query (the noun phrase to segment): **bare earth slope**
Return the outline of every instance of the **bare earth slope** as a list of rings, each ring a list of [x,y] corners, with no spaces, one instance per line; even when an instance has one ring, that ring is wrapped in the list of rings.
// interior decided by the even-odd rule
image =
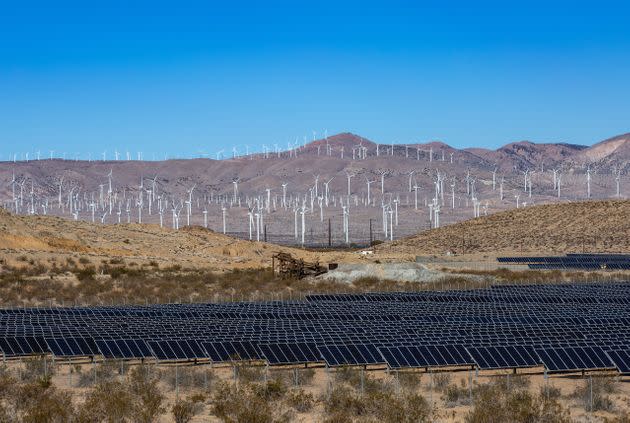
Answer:
[[[334,261],[344,255],[343,253],[315,253],[258,242],[243,241],[199,227],[188,227],[178,231],[162,228],[157,225],[137,224],[103,225],[46,216],[13,216],[0,208],[0,257],[9,259],[23,255],[27,257],[80,255],[95,260],[117,258],[142,262],[155,261],[163,265],[178,264],[187,267],[223,270],[239,268],[252,268],[267,267],[271,265],[271,257],[274,252],[284,251],[308,260]]]
[[[412,254],[443,254],[449,251],[459,254],[487,253],[492,254],[544,253],[597,252],[630,252],[630,201],[589,201],[552,204],[516,209],[458,223],[378,246],[377,252]]]

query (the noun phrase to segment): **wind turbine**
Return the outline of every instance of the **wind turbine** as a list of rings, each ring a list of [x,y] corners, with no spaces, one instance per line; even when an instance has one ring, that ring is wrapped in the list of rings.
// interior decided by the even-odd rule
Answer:
[[[352,178],[356,175],[352,172],[346,171],[347,181],[347,194],[349,198],[351,194],[351,178]]]
[[[416,171],[414,170],[412,170],[408,172],[408,192],[411,192],[412,190],[412,180],[413,176]]]
[[[365,177],[367,186],[367,204],[369,207],[370,203],[370,187],[372,183],[376,182],[376,180],[369,181],[367,177]]]
[[[587,192],[587,198],[590,198],[591,196],[591,173],[590,164],[587,168],[586,173]]]
[[[620,198],[620,184],[621,168],[614,170],[616,185],[616,197],[619,198]]]
[[[325,192],[325,203],[328,208],[329,202],[329,186],[330,182],[334,179],[334,176],[333,176],[326,182],[324,182]]]

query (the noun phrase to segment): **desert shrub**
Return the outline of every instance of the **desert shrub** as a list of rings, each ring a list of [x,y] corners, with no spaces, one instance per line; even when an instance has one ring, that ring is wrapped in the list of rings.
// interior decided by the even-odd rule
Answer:
[[[272,379],[264,383],[252,384],[250,386],[253,394],[265,400],[270,401],[274,401],[283,398],[287,391],[287,388],[284,381],[281,379]]]
[[[448,373],[438,373],[433,375],[433,386],[436,391],[440,392],[444,392],[451,382],[451,375]]]
[[[185,400],[179,400],[172,406],[171,410],[175,423],[187,423],[191,421],[193,417],[201,412],[203,406],[201,397],[193,396]]]
[[[151,376],[148,367],[143,365],[135,368],[129,373],[129,383],[130,391],[136,396],[136,405],[134,415],[135,422],[144,423],[148,423],[152,422],[161,414],[166,410],[162,405],[164,398],[158,387],[158,381],[156,377]]]
[[[244,383],[259,382],[263,380],[264,376],[265,368],[258,366],[253,366],[239,363],[235,365],[235,370],[238,380]]]
[[[253,392],[250,385],[246,385],[239,389],[232,384],[222,382],[216,386],[212,401],[212,413],[222,421],[233,423],[279,423],[291,421],[292,415],[273,401],[266,400]]]
[[[80,257],[78,261],[81,264],[86,265],[91,263],[90,259],[89,259],[85,257]]]
[[[133,396],[127,387],[123,383],[116,381],[106,381],[97,385],[88,393],[84,402],[79,412],[78,421],[95,422],[122,422],[129,421],[134,413],[135,402]]]
[[[314,398],[313,394],[307,392],[302,389],[295,389],[291,390],[287,393],[286,400],[288,405],[297,411],[302,413],[307,412],[311,410],[314,404]]]
[[[418,394],[408,393],[401,395],[395,395],[389,392],[379,392],[370,394],[366,401],[368,405],[368,412],[375,417],[377,421],[385,423],[416,423],[431,422],[435,420],[436,415],[433,413],[429,404],[424,397]]]
[[[70,394],[57,390],[56,388],[39,383],[32,383],[19,386],[14,399],[17,421],[37,423],[64,423],[72,420],[74,416],[74,408]]]
[[[339,382],[347,383],[353,386],[359,385],[361,376],[359,370],[353,368],[348,366],[344,366],[339,368],[334,371],[334,381]]]
[[[618,383],[613,377],[601,376],[587,378],[579,385],[575,389],[571,396],[586,410],[591,411],[600,411],[598,410],[611,411],[615,408],[613,401],[609,395],[615,393],[618,389]]]
[[[303,369],[299,369],[298,372],[298,377],[299,385],[303,386],[306,385],[310,385],[312,382],[315,375],[315,369],[311,368],[307,368]]]
[[[545,397],[549,399],[557,400],[561,398],[561,391],[558,387],[551,385],[540,386],[540,395]]]
[[[79,270],[75,270],[74,273],[78,280],[81,281],[86,281],[93,280],[95,275],[96,275],[96,271],[94,267],[90,266]]]
[[[422,396],[412,393],[398,395],[391,391],[384,391],[376,390],[367,392],[364,396],[344,385],[334,387],[322,400],[326,414],[330,416],[327,421],[350,421],[354,418],[358,417],[386,423],[412,423],[433,421],[434,416],[428,403]]]
[[[180,389],[204,389],[212,384],[214,377],[214,373],[207,368],[183,367],[171,367],[162,371],[161,379],[166,383],[168,387],[172,390],[179,386]]]
[[[113,380],[119,371],[119,368],[115,362],[111,361],[104,361],[86,372],[82,372],[79,376],[77,383],[77,386],[82,387],[87,387],[96,384]]]
[[[463,385],[459,386],[455,384],[449,384],[443,391],[442,399],[447,407],[452,407],[460,405],[469,405],[471,398],[471,389]]]
[[[374,378],[368,373],[366,371],[349,367],[345,367],[337,370],[335,373],[335,381],[344,383],[357,390],[363,388],[363,392],[382,391],[389,391],[393,390],[393,385],[388,381],[381,379]]]
[[[348,386],[342,385],[335,385],[322,399],[325,413],[332,415],[348,413],[352,416],[359,416],[367,414],[367,403],[361,396]]]
[[[410,372],[401,372],[397,374],[398,382],[402,388],[408,390],[412,390],[410,391],[416,390],[420,387],[422,376],[420,373]]]
[[[30,382],[37,382],[48,383],[55,372],[55,367],[52,361],[42,357],[37,357],[24,360],[24,368],[20,373],[21,381]]]
[[[526,389],[530,387],[531,381],[529,377],[525,375],[513,374],[507,374],[507,375],[499,377],[495,379],[494,383],[500,386],[501,389],[509,390],[516,389]]]
[[[506,390],[498,382],[476,386],[474,390],[474,405],[464,418],[467,423],[497,423],[504,422],[525,423],[534,422],[561,423],[570,422],[568,411],[556,399],[549,399],[544,395],[533,395],[528,390],[518,389]]]
[[[150,423],[155,421],[165,410],[162,404],[164,398],[158,387],[156,378],[151,376],[145,366],[139,366],[129,372],[128,383],[113,380],[100,382],[87,395],[85,401],[79,412],[78,421],[95,422],[124,422],[131,421],[139,423]]]

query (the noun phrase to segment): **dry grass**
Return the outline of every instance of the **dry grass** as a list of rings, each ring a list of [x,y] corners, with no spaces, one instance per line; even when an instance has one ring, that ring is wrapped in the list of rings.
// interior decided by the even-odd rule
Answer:
[[[376,246],[377,251],[385,253],[432,254],[443,254],[448,251],[459,254],[487,253],[496,254],[532,253],[603,252],[630,252],[630,223],[627,218],[630,213],[630,201],[584,201],[534,206],[501,212],[488,216],[469,220],[426,232],[401,240]]]

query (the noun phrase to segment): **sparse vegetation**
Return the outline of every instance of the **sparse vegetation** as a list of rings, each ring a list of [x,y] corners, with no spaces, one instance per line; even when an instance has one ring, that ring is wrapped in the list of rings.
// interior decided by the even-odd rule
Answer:
[[[575,389],[571,396],[574,399],[587,411],[614,411],[614,404],[611,395],[618,391],[618,383],[613,376],[596,376],[584,379]]]

